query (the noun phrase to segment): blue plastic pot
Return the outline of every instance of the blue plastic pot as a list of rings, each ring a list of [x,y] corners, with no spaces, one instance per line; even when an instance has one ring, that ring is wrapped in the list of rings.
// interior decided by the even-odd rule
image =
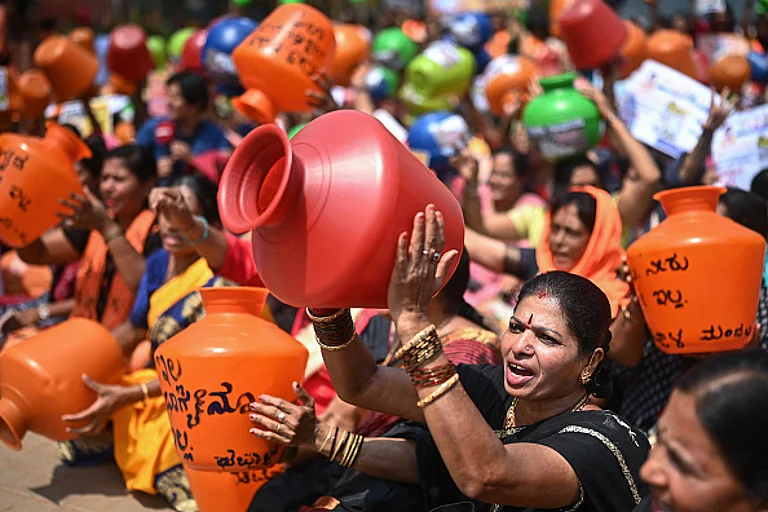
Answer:
[[[243,93],[244,89],[241,84],[231,55],[235,48],[255,30],[257,25],[253,20],[243,17],[230,17],[222,20],[210,27],[205,43],[201,51],[201,62],[206,74],[217,86],[218,91],[227,96],[235,96]]]
[[[747,57],[751,70],[751,80],[755,82],[764,83],[768,82],[768,57],[764,54],[753,51],[750,51]]]
[[[476,50],[482,48],[492,36],[492,26],[490,18],[485,14],[481,12],[466,12],[457,15],[450,20],[447,29],[449,35],[459,44],[470,49]]]
[[[409,130],[408,145],[413,150],[426,152],[429,156],[429,167],[437,172],[439,178],[445,182],[456,173],[449,163],[449,159],[456,154],[456,149],[466,147],[471,137],[470,130],[464,119],[460,115],[449,112],[433,112],[417,118]]]

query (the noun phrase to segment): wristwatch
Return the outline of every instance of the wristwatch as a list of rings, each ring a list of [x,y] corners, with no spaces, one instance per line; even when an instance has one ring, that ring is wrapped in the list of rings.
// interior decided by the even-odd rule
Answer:
[[[41,305],[38,309],[38,315],[40,319],[40,321],[45,321],[49,319],[50,317],[50,310],[48,306],[46,305]]]

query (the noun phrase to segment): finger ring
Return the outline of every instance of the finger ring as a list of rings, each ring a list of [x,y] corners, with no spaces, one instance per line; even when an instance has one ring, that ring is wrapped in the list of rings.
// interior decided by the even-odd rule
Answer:
[[[283,411],[281,411],[277,417],[278,422],[282,424],[286,416],[286,413]]]
[[[425,256],[429,256],[430,250],[431,249],[424,249],[422,252],[423,255]]]
[[[435,262],[437,262],[440,260],[441,256],[440,252],[435,252],[432,256],[432,260]]]
[[[281,429],[282,425],[283,424],[279,423],[276,430],[275,431],[276,434],[279,434]]]

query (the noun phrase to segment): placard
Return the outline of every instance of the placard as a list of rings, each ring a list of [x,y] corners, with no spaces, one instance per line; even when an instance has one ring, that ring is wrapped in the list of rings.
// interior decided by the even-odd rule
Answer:
[[[753,177],[763,169],[768,168],[768,104],[756,108],[731,114],[720,129],[715,133],[712,143],[712,153],[720,183],[726,186],[733,186],[749,191]]]
[[[76,127],[84,138],[90,136],[94,131],[93,127],[80,100],[66,102],[58,106],[54,105],[49,106],[45,113],[46,118],[54,118],[59,124],[70,124]],[[90,107],[103,133],[108,134],[114,134],[114,116],[130,105],[129,97],[122,95],[106,95],[90,99]]]
[[[646,60],[639,69],[623,82],[617,97],[620,116],[636,139],[674,158],[692,150],[701,135],[703,122],[707,119],[712,96],[710,89],[691,78],[679,72],[652,60]]]
[[[429,9],[432,13],[441,15],[450,14],[456,14],[466,12],[492,12],[497,11],[505,12],[523,10],[527,10],[530,4],[530,0],[429,0]]]

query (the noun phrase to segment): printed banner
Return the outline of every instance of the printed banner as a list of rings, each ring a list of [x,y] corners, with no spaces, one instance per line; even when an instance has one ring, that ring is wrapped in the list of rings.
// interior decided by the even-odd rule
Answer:
[[[439,14],[454,14],[473,11],[490,12],[527,10],[530,4],[529,0],[429,0],[429,9],[432,13]]]
[[[768,104],[756,108],[732,114],[714,135],[712,145],[712,156],[716,166],[720,184],[749,190],[753,177],[763,169],[768,168]]]
[[[45,113],[46,118],[54,119],[61,124],[70,124],[76,127],[84,138],[90,136],[94,131],[91,121],[86,114],[81,101],[77,100],[49,106]],[[106,95],[93,98],[90,102],[90,107],[103,133],[108,134],[114,134],[114,117],[130,105],[129,97],[122,95]]]
[[[697,49],[706,56],[710,64],[714,63],[723,57],[730,55],[741,55],[746,56],[750,50],[749,42],[742,35],[731,33],[719,33],[717,34],[702,34],[697,37]]]
[[[636,139],[674,158],[693,149],[699,138],[702,130],[702,124],[706,121],[712,96],[710,89],[687,76],[657,62],[648,60],[617,89],[618,112]]]

